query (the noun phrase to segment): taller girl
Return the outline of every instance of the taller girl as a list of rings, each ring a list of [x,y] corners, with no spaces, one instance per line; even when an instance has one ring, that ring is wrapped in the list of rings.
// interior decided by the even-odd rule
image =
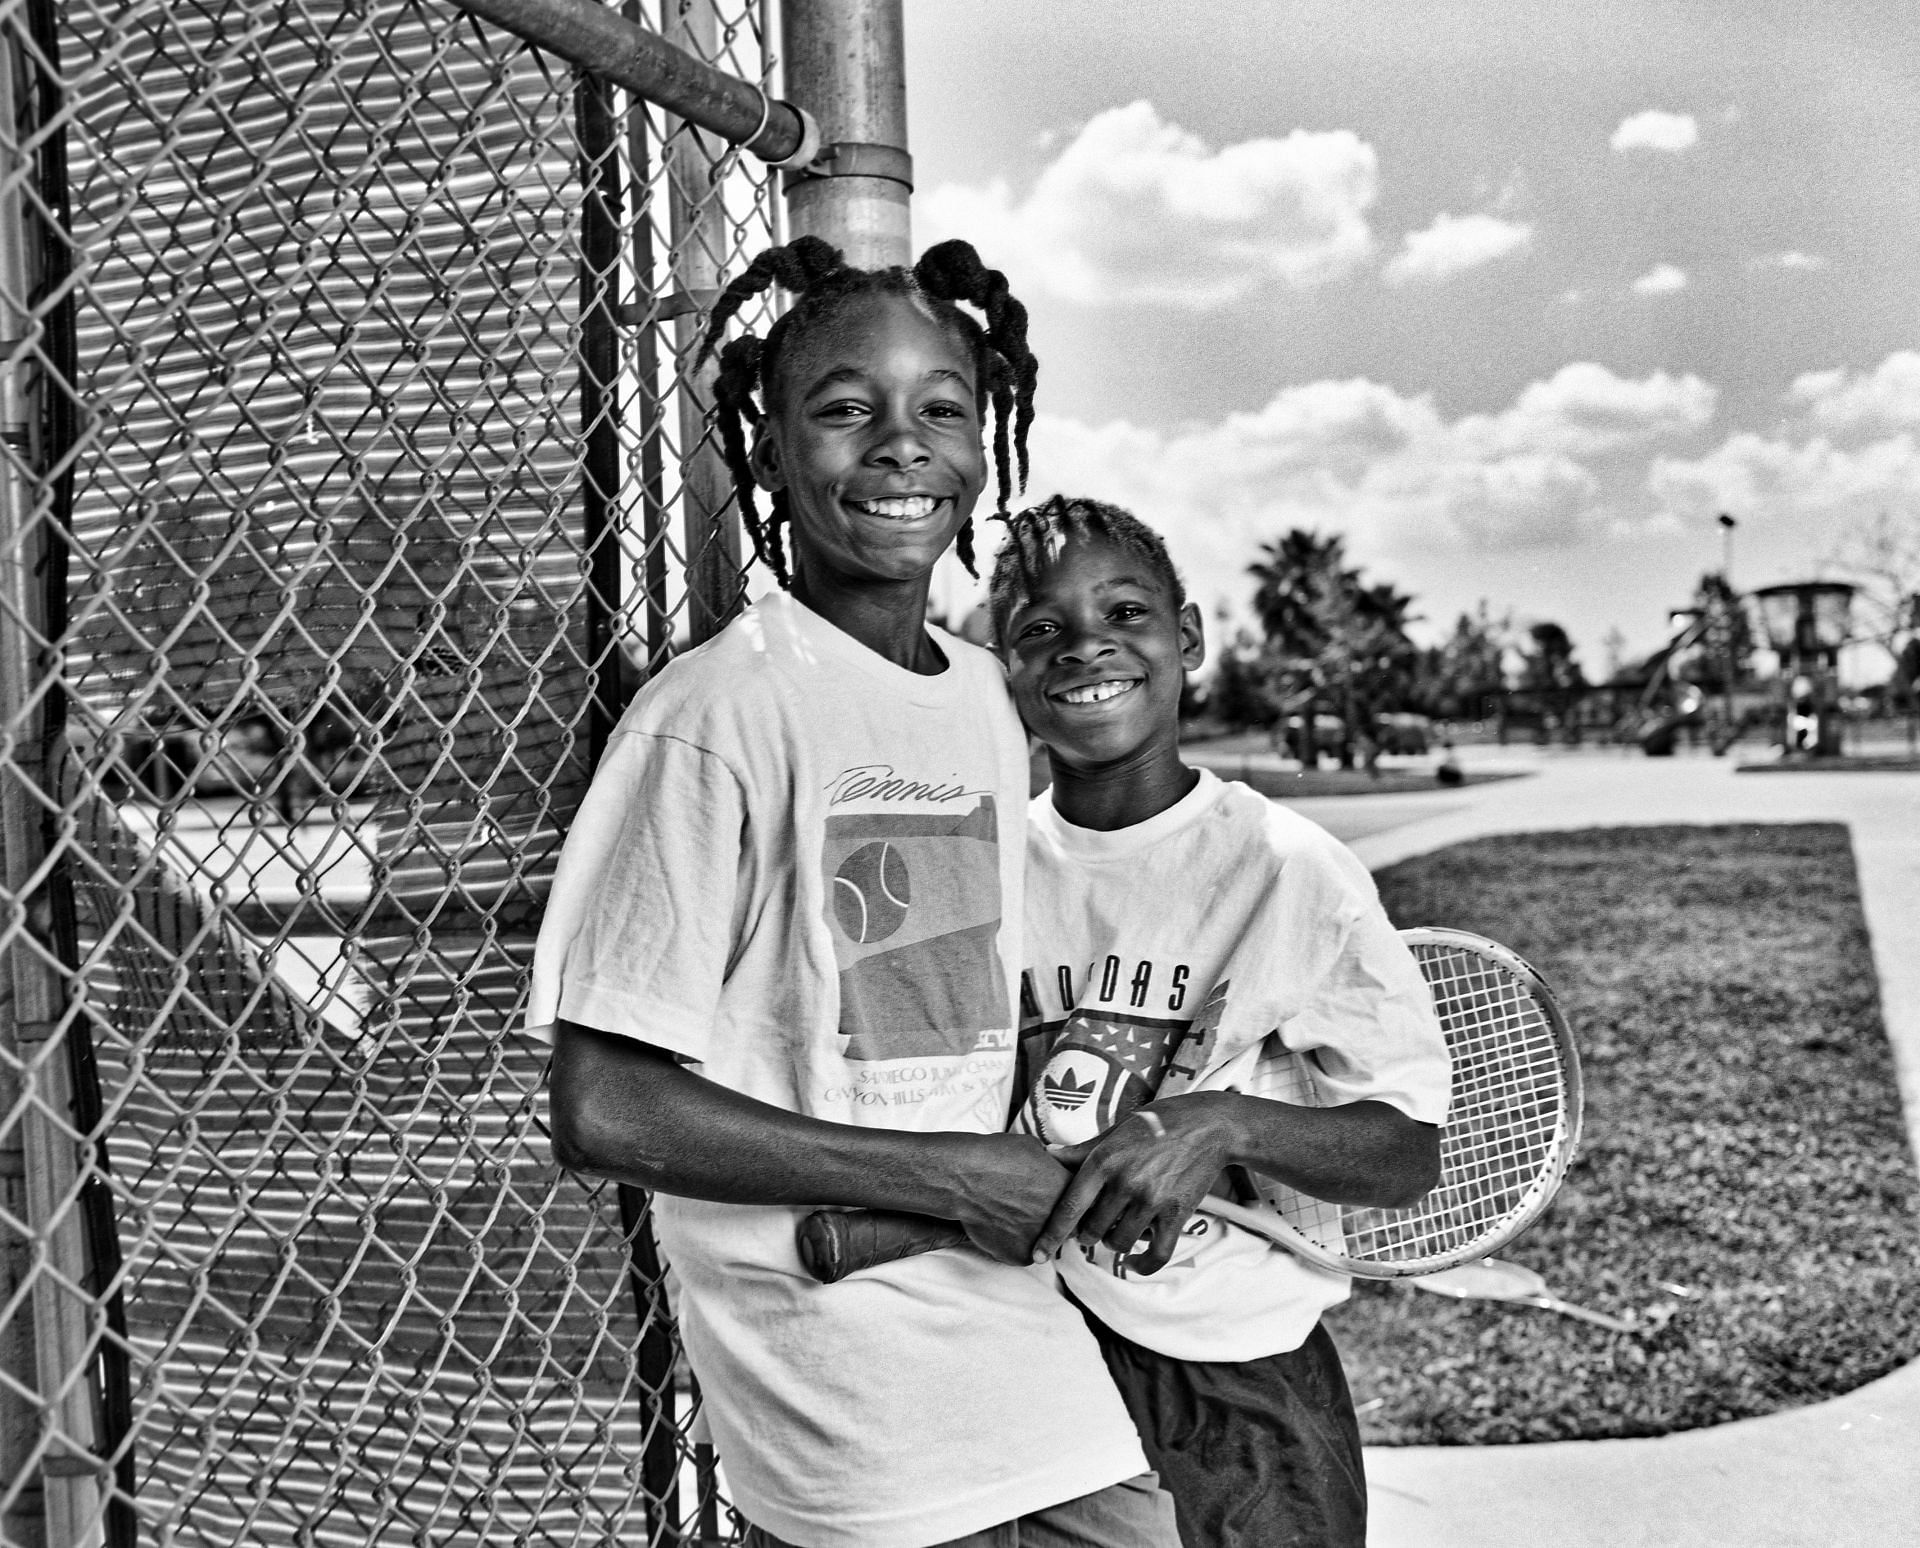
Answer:
[[[1175,1548],[1175,1526],[1089,1333],[1030,1250],[1068,1176],[1038,1142],[1001,1133],[1013,1076],[1026,746],[993,658],[924,623],[932,567],[967,528],[987,476],[984,424],[991,405],[1001,506],[1020,470],[1036,372],[1021,307],[965,243],[935,247],[912,270],[852,271],[827,244],[805,238],[763,255],[724,292],[706,339],[710,350],[746,298],[776,283],[799,297],[764,339],[738,338],[721,353],[721,430],[756,550],[784,587],[648,683],[616,729],[562,854],[536,956],[530,1024],[553,1027],[552,1134],[562,1165],[655,1190],[660,1239],[682,1285],[681,1326],[734,1497],[763,1542],[823,1548],[926,1548],[1027,1518],[1027,1541]],[[931,1254],[823,1288],[801,1269],[794,1243],[798,1219],[821,1203],[901,1209],[959,1221],[983,1252]]]

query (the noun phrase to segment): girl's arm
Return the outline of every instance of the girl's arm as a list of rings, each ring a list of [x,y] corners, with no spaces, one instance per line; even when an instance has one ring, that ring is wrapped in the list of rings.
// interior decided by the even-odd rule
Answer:
[[[1049,1254],[1074,1236],[1126,1253],[1144,1236],[1149,1248],[1130,1264],[1130,1272],[1151,1274],[1166,1264],[1187,1221],[1226,1167],[1239,1164],[1314,1197],[1336,1203],[1400,1209],[1418,1201],[1439,1179],[1439,1131],[1383,1102],[1370,1100],[1314,1109],[1264,1097],[1224,1091],[1191,1093],[1148,1104],[1092,1142],[1054,1152],[1063,1163],[1078,1167],[1034,1247]]]
[[[678,1196],[746,1204],[815,1206],[842,1205],[909,1211],[959,1222],[977,1247],[1005,1263],[1035,1262],[1034,1240],[1069,1180],[1068,1170],[1032,1138],[1008,1134],[918,1133],[844,1125],[802,1116],[710,1083],[651,1045],[563,1021],[557,1024],[550,1084],[552,1145],[557,1162],[571,1170]]]

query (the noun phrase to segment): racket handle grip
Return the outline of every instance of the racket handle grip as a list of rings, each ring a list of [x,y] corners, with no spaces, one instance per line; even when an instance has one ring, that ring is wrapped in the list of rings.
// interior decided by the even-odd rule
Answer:
[[[797,1230],[797,1246],[802,1265],[822,1284],[832,1284],[859,1270],[937,1249],[966,1245],[968,1239],[962,1228],[953,1222],[910,1213],[863,1210],[816,1210],[803,1218]]]

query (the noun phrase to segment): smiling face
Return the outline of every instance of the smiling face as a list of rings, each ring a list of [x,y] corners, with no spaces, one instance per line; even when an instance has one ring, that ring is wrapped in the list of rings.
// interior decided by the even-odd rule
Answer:
[[[800,590],[844,583],[924,581],[971,512],[987,478],[974,364],[962,343],[907,297],[875,296],[857,300],[781,356],[770,411],[752,450],[753,469],[762,488],[787,491]]]
[[[1204,648],[1198,609],[1179,605],[1165,579],[1138,555],[1096,538],[1075,537],[1045,566],[1008,616],[1003,635],[1011,689],[1026,726],[1047,745],[1058,767],[1079,771],[1178,764],[1178,707],[1186,673],[1202,664]]]

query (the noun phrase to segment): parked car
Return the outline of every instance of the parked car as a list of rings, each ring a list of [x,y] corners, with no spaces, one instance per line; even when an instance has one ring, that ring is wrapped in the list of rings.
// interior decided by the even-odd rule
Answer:
[[[1340,756],[1347,743],[1348,735],[1346,725],[1340,717],[1326,713],[1318,713],[1313,716],[1314,749],[1317,756]],[[1285,723],[1285,743],[1288,754],[1301,762],[1305,763],[1305,716],[1296,714],[1288,717]]]
[[[1429,751],[1432,739],[1430,718],[1424,715],[1408,712],[1385,713],[1376,718],[1376,733],[1381,752],[1419,756]]]

